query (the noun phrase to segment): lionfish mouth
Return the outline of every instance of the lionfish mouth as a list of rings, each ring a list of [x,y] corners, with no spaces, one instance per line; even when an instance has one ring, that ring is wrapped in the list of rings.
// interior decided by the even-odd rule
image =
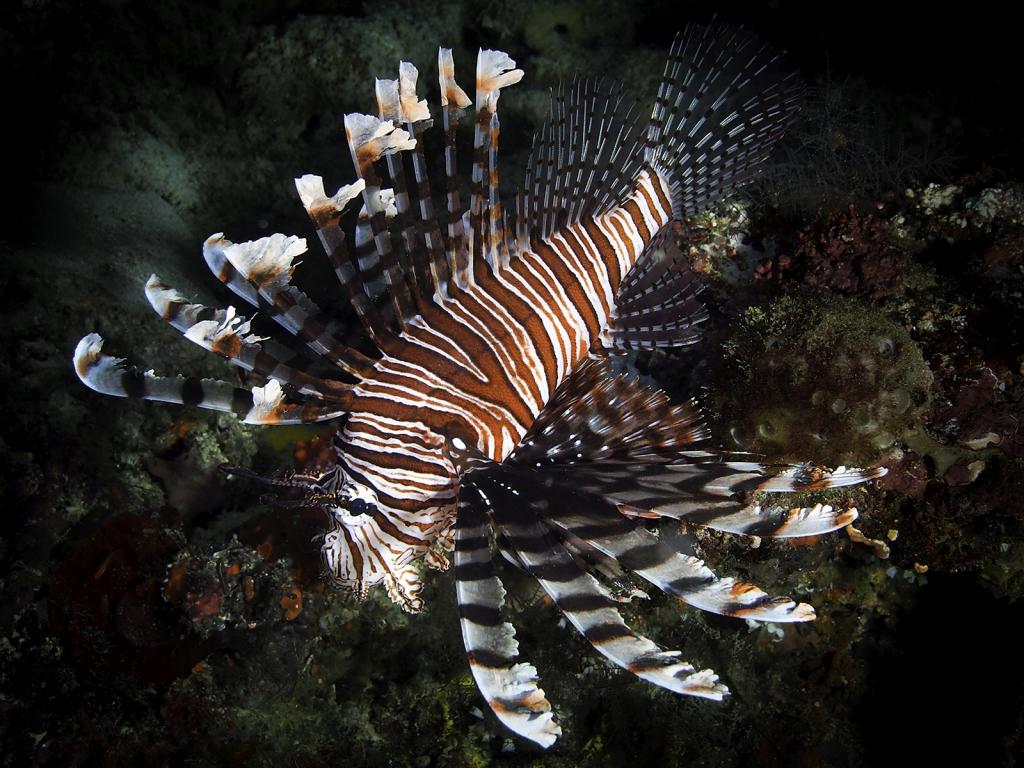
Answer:
[[[624,352],[695,345],[706,317],[697,282],[670,223],[707,209],[753,178],[797,110],[801,84],[774,52],[740,29],[692,25],[674,41],[652,114],[644,121],[624,86],[580,78],[554,93],[551,117],[536,134],[525,181],[509,217],[498,194],[498,96],[524,76],[507,53],[482,49],[477,60],[473,164],[468,204],[463,205],[457,168],[456,129],[470,97],[456,84],[451,50],[441,48],[438,59],[446,182],[444,230],[436,215],[421,137],[432,125],[431,109],[417,94],[417,69],[403,61],[396,80],[377,80],[378,115],[347,114],[343,123],[358,178],[329,196],[319,176],[301,176],[295,185],[345,293],[378,357],[347,345],[347,330],[291,282],[306,240],[280,234],[236,245],[219,233],[207,238],[202,251],[210,270],[243,302],[273,319],[289,340],[256,336],[236,308],[214,309],[191,303],[154,275],[145,289],[153,308],[183,336],[239,366],[262,383],[250,389],[215,380],[142,372],[102,353],[103,338],[89,334],[75,348],[74,368],[85,385],[105,394],[171,402],[235,413],[246,423],[265,425],[330,422],[337,426],[331,464],[324,475],[267,479],[234,465],[223,471],[302,494],[284,505],[319,505],[330,511],[335,527],[324,536],[324,562],[334,581],[362,598],[379,582],[407,612],[423,608],[415,559],[446,568],[444,552],[452,550],[462,635],[474,679],[497,719],[522,736],[548,748],[561,733],[532,665],[521,660],[514,628],[504,614],[506,592],[491,557],[494,548],[537,581],[559,611],[609,661],[643,679],[677,693],[721,700],[729,691],[711,670],[701,670],[628,628],[616,606],[641,593],[631,575],[703,611],[761,621],[812,621],[813,607],[713,573],[704,563],[673,548],[645,526],[663,519],[749,536],[799,537],[828,533],[854,521],[857,509],[772,503],[777,493],[854,486],[885,471],[768,465],[702,444],[710,436],[694,403],[675,404],[630,376],[615,375],[607,357]],[[341,222],[353,201],[361,201],[352,248]]]

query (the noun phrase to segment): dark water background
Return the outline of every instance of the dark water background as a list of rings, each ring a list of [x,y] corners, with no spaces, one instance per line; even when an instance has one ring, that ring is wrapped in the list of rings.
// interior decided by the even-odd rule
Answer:
[[[0,75],[3,79],[6,191],[1,220],[4,424],[0,441],[0,762],[6,765],[271,765],[736,765],[1015,764],[1022,748],[1024,678],[1019,661],[1022,583],[1022,379],[1021,216],[1006,215],[994,229],[955,229],[912,208],[904,190],[955,182],[964,192],[944,215],[983,190],[1021,188],[1020,33],[1004,4],[830,3],[505,3],[372,3],[290,0],[229,3],[18,1],[0,8]],[[861,528],[872,538],[900,530],[885,562],[839,533],[806,548],[704,541],[708,563],[779,592],[807,587],[820,619],[778,640],[733,620],[694,617],[663,598],[630,614],[641,629],[719,672],[737,694],[725,705],[679,700],[603,668],[523,583],[519,636],[567,730],[548,754],[508,737],[468,681],[448,576],[428,576],[428,614],[406,618],[379,593],[360,606],[322,587],[316,554],[319,519],[258,507],[254,489],[225,485],[212,470],[229,459],[270,471],[317,447],[304,432],[270,442],[220,417],[100,398],[74,380],[69,355],[80,335],[97,328],[115,349],[163,370],[227,375],[150,318],[140,285],[151,270],[220,302],[199,258],[199,244],[212,231],[247,240],[275,231],[309,233],[290,179],[316,171],[336,185],[351,175],[339,115],[372,109],[372,75],[388,76],[401,56],[417,63],[434,102],[432,58],[439,42],[456,48],[457,77],[468,91],[477,46],[507,49],[528,75],[501,100],[504,183],[513,185],[546,105],[546,89],[574,72],[622,78],[647,100],[676,29],[716,12],[785,49],[810,86],[808,107],[757,191],[749,230],[769,232],[795,253],[798,232],[824,232],[849,203],[889,223],[902,214],[916,222],[908,241],[895,244],[908,276],[894,293],[872,298],[877,273],[852,288],[833,282],[820,291],[801,273],[766,282],[713,283],[710,339],[699,353],[637,361],[663,387],[724,413],[715,438],[724,442],[731,422],[768,409],[758,399],[734,401],[722,344],[745,344],[741,312],[791,295],[833,317],[862,314],[903,329],[934,383],[890,451],[843,445],[821,460],[883,462],[893,484],[870,492]],[[312,255],[306,268],[316,297],[330,296],[329,270]],[[782,346],[784,365],[814,355],[827,371],[829,354]],[[754,446],[781,459],[807,449],[798,441]],[[966,438],[990,432],[1000,441],[974,452]]]

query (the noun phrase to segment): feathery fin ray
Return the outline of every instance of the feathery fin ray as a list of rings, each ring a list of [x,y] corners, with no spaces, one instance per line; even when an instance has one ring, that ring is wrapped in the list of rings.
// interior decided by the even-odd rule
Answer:
[[[265,387],[256,387],[250,390],[217,380],[178,376],[172,378],[157,376],[151,371],[143,372],[126,364],[123,359],[111,357],[102,353],[103,339],[94,333],[81,338],[74,353],[74,367],[81,381],[93,390],[107,395],[198,406],[202,408],[236,414],[244,423],[265,425],[313,423],[335,419],[345,415],[346,407],[303,404],[289,401],[277,381],[272,379]]]
[[[619,286],[615,305],[603,338],[606,347],[621,350],[687,346],[698,342],[701,337],[698,325],[707,319],[708,314],[698,296],[702,288],[690,268],[689,262],[677,244],[672,224],[662,228],[647,245]]]
[[[803,86],[797,73],[783,66],[781,54],[757,40],[755,36],[743,29],[716,22],[707,25],[691,24],[673,42],[645,137],[645,161],[671,179],[673,216],[692,216],[715,205],[754,178],[797,111]]]
[[[518,655],[518,644],[513,626],[502,619],[500,611],[505,601],[505,589],[495,573],[489,546],[489,538],[483,514],[464,498],[460,498],[458,519],[455,531],[455,561],[456,591],[463,638],[473,676],[482,694],[498,718],[512,730],[544,747],[549,747],[562,731],[554,721],[550,705],[541,689],[536,686],[537,672],[531,664],[515,661]]]

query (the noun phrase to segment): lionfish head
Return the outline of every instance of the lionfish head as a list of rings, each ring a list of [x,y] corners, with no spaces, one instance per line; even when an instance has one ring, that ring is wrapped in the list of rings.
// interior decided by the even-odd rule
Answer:
[[[335,585],[351,591],[361,600],[365,598],[370,587],[379,582],[383,577],[379,575],[373,581],[369,580],[358,556],[360,548],[359,543],[368,546],[370,542],[364,530],[369,520],[368,515],[359,521],[358,516],[353,516],[350,523],[338,523],[332,530],[325,534],[322,549],[323,558],[328,575]]]
[[[378,575],[374,579],[372,570],[360,555],[360,550],[367,546],[372,546],[371,530],[377,502],[376,492],[367,485],[356,482],[342,471],[340,467],[334,466],[319,476],[309,489],[305,501],[309,506],[317,506],[325,511],[333,527],[325,534],[322,552],[329,577],[338,585],[353,590],[360,599],[364,598],[369,587],[381,580],[382,576]]]

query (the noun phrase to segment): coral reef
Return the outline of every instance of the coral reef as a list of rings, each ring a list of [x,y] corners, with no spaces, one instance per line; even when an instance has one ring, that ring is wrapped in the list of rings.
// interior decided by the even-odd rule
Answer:
[[[187,290],[207,286],[196,252],[205,234],[224,228],[252,237],[269,228],[310,234],[289,180],[311,168],[334,168],[342,138],[338,114],[372,105],[371,80],[405,56],[428,68],[438,42],[453,45],[461,64],[478,45],[520,48],[528,78],[502,114],[502,164],[512,169],[529,150],[529,133],[548,108],[547,89],[575,71],[624,78],[644,103],[653,93],[679,4],[463,2],[426,14],[412,4],[289,0],[218,4],[44,1],[7,4],[0,13],[0,66],[12,75],[7,103],[20,106],[9,162],[20,191],[0,232],[4,427],[0,442],[0,765],[536,765],[540,751],[506,734],[481,703],[464,661],[449,574],[428,574],[425,615],[409,618],[378,592],[358,604],[324,586],[314,537],[323,531],[317,515],[262,504],[259,488],[216,472],[224,460],[262,470],[290,461],[307,466],[324,446],[308,430],[259,435],[226,416],[95,397],[76,382],[68,362],[75,339],[91,326],[118,339],[133,357],[224,379],[234,373],[155,326],[140,287],[153,269]],[[704,616],[659,595],[627,615],[638,629],[720,673],[736,694],[723,705],[680,700],[611,671],[565,628],[525,581],[509,580],[521,642],[539,668],[565,734],[544,765],[864,765],[888,760],[1011,764],[1024,758],[1017,637],[1006,630],[1024,617],[1024,208],[1016,124],[1005,125],[1006,75],[1000,74],[998,29],[978,36],[976,55],[935,56],[945,48],[915,11],[901,46],[865,53],[864,39],[893,39],[895,8],[858,9],[827,23],[790,4],[771,4],[740,18],[787,44],[816,87],[804,124],[755,195],[685,224],[691,260],[708,285],[707,339],[696,351],[638,356],[636,366],[676,394],[699,391],[722,445],[771,457],[885,464],[890,473],[877,488],[856,493],[863,544],[846,537],[783,543],[700,532],[695,553],[714,567],[817,605],[816,622],[786,628]],[[896,94],[892,69],[829,80],[821,50],[831,44],[837,63],[846,40],[849,68],[898,56],[943,81],[955,66],[964,78],[929,102],[913,81]],[[929,733],[970,734],[969,740],[921,738],[914,720],[924,711]],[[300,267],[315,279],[325,267],[312,258]],[[970,691],[954,686],[963,666]]]
[[[767,452],[781,460],[799,453],[809,445],[833,462],[859,465],[872,462],[917,425],[929,404],[932,375],[908,331],[868,304],[854,299],[825,298],[806,292],[781,297],[765,307],[754,306],[745,310],[725,344],[722,376],[730,386],[721,388],[720,411],[737,449]]]
[[[849,295],[862,295],[874,300],[884,299],[901,292],[906,286],[907,254],[893,242],[885,223],[871,214],[858,212],[852,204],[847,211],[833,215],[825,226],[808,226],[799,231],[793,254],[783,254],[774,259],[765,259],[757,268],[757,278],[784,284],[803,283],[816,290]]]

